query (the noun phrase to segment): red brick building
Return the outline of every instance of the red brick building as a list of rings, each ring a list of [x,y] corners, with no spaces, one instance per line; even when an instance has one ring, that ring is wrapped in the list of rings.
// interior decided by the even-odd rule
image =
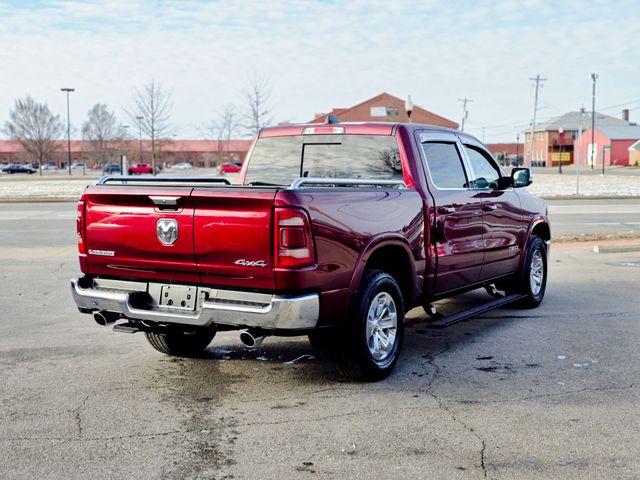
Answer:
[[[396,97],[387,93],[382,93],[378,95],[354,106],[345,108],[333,108],[330,112],[316,115],[309,123],[323,123],[328,114],[336,115],[343,122],[411,122],[435,125],[456,129],[459,125],[457,123],[418,106],[414,106],[409,120],[405,107],[405,100]]]
[[[501,164],[505,166],[512,166],[522,163],[523,153],[523,145],[519,143],[489,143],[485,145],[487,148],[499,162]]]
[[[177,163],[186,162],[190,163],[194,166],[210,168],[218,165],[224,161],[243,161],[250,147],[252,140],[231,140],[227,142],[219,142],[215,140],[173,140],[156,142],[156,153],[158,161],[162,166],[170,166]],[[96,155],[95,149],[89,141],[71,140],[71,156],[72,162],[84,162],[90,167],[98,166],[97,163],[106,163],[119,161],[120,155],[125,154],[131,163],[150,162],[151,158],[151,141],[142,141],[142,161],[140,157],[140,144],[138,140],[128,140],[110,143],[105,150],[105,155]],[[22,148],[18,142],[6,140],[0,140],[0,163],[30,163],[35,162]],[[61,140],[56,151],[48,161],[54,163],[59,167],[66,166],[68,157],[67,142]],[[98,161],[97,157],[107,159]]]

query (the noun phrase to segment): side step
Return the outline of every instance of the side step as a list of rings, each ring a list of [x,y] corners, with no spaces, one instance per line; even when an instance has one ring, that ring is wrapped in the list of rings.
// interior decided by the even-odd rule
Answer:
[[[476,316],[522,299],[526,297],[526,295],[520,294],[512,294],[507,296],[500,298],[491,301],[463,311],[447,316],[435,317],[434,321],[430,322],[425,325],[426,328],[441,329],[466,320]]]
[[[130,323],[123,323],[121,324],[117,324],[113,326],[113,331],[115,332],[126,333],[131,334],[139,332],[143,330],[134,324]]]

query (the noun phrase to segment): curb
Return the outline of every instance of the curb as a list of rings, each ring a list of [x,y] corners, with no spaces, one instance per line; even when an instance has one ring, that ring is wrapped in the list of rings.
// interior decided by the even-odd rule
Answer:
[[[556,195],[558,196],[550,195],[542,195],[538,197],[547,200],[617,200],[615,199],[621,200],[640,199],[640,195],[609,195],[611,196],[603,195]]]
[[[63,197],[6,197],[4,198],[0,197],[0,204],[30,203],[64,203],[77,202],[80,198],[80,194],[76,197],[71,197],[67,196]]]
[[[597,245],[593,247],[593,253],[619,253],[636,252],[640,252],[640,242],[635,244],[619,245]]]

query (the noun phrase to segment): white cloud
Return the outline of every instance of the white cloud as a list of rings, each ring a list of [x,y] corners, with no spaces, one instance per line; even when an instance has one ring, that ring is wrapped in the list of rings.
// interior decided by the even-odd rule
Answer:
[[[134,89],[154,78],[173,91],[174,119],[180,137],[198,136],[198,128],[228,102],[242,106],[242,92],[252,72],[268,78],[273,88],[273,119],[304,121],[332,107],[353,105],[384,90],[400,96],[411,95],[421,106],[457,121],[460,115],[459,97],[471,97],[469,125],[477,135],[487,125],[487,140],[512,140],[516,127],[490,127],[527,122],[532,108],[529,77],[539,72],[548,79],[541,97],[543,117],[589,104],[591,70],[600,73],[599,105],[612,105],[639,97],[634,39],[638,38],[637,18],[640,9],[635,2],[591,2],[589,8],[578,2],[494,2],[485,4],[383,1],[278,1],[150,2],[121,0],[108,2],[50,1],[36,9],[0,5],[3,27],[0,33],[0,120],[5,119],[15,98],[28,92],[64,114],[64,98],[58,88],[71,85],[77,90],[72,97],[72,120],[78,124],[92,104],[103,100],[123,116]]]

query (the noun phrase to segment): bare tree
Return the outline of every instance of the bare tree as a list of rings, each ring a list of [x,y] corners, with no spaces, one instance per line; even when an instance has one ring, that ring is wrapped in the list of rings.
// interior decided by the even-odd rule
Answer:
[[[217,118],[208,123],[201,131],[204,136],[210,138],[215,141],[215,146],[214,151],[217,159],[221,162],[228,160],[229,147],[231,138],[237,134],[238,130],[241,126],[241,119],[236,108],[232,105],[228,103],[219,114]]]
[[[169,122],[172,107],[170,94],[163,89],[154,79],[141,90],[136,90],[133,99],[134,108],[127,113],[133,123],[137,125],[151,141],[152,154],[151,156],[153,173],[155,176],[156,170],[156,144],[159,139],[168,138],[171,128]]]
[[[19,143],[32,159],[38,162],[40,175],[42,175],[42,165],[45,160],[50,160],[52,156],[60,147],[59,139],[64,129],[63,125],[58,115],[53,114],[46,103],[38,103],[28,94],[26,97],[15,101],[15,105],[9,114],[9,119],[5,124],[5,128],[11,138]]]
[[[271,93],[271,89],[268,82],[255,76],[251,80],[245,95],[248,110],[244,117],[245,127],[251,135],[256,136],[261,128],[268,125],[271,121],[269,107]]]
[[[240,118],[235,108],[231,105],[226,105],[220,115],[218,126],[218,149],[220,150],[222,161],[228,161],[228,156],[230,141],[232,137],[236,134],[238,129],[240,126]]]
[[[122,138],[123,134],[123,130],[122,126],[117,124],[117,120],[115,114],[109,110],[106,104],[102,103],[97,103],[88,111],[87,118],[82,126],[82,136],[91,159],[96,163],[101,164],[105,163],[112,158],[114,151],[117,147],[116,142]]]

